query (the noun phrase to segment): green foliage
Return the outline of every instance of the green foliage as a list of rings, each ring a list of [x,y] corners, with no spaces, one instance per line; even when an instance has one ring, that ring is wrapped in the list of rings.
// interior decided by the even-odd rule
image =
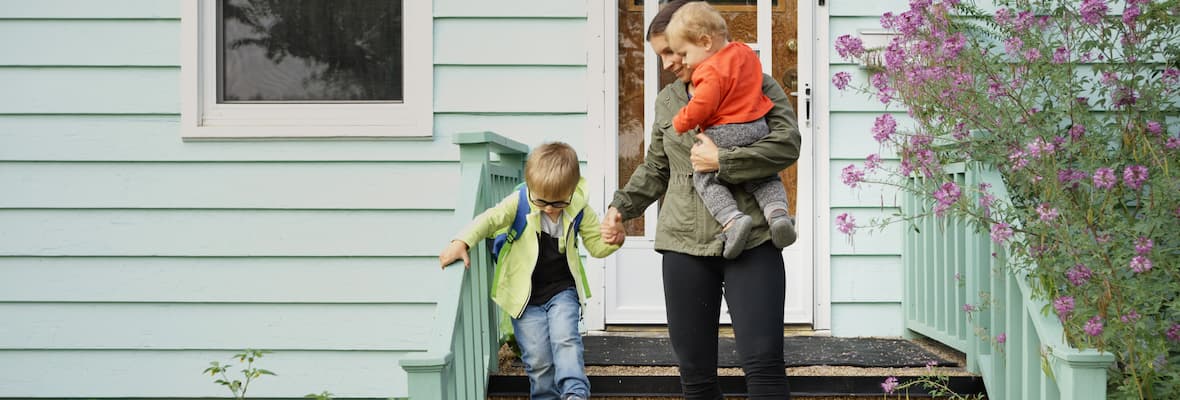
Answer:
[[[907,112],[908,118],[880,117],[871,134],[901,160],[896,167],[886,166],[874,154],[862,169],[850,164],[841,177],[853,188],[865,181],[893,185],[926,201],[919,215],[902,215],[873,224],[886,224],[931,214],[965,220],[1006,247],[1009,266],[1027,274],[1035,295],[1052,304],[1043,311],[1060,319],[1071,346],[1111,352],[1116,358],[1108,393],[1112,398],[1180,399],[1180,173],[1180,72],[1176,65],[1180,48],[1180,0],[1118,1],[1125,11],[1115,16],[1116,2],[1097,0],[1017,0],[1001,2],[995,13],[982,13],[985,8],[952,0],[912,0],[908,11],[883,17],[883,23],[900,33],[894,42],[875,53],[865,52],[854,37],[837,39],[837,51],[850,60],[877,53],[883,67],[862,84],[849,84],[850,75],[838,75],[832,80],[839,89],[847,86]],[[965,163],[967,170],[998,170],[1007,196],[997,196],[999,185],[965,186],[943,170],[952,163]],[[840,216],[837,228],[846,233],[855,232],[852,216]],[[991,338],[1004,332],[981,332]]]
[[[227,388],[231,393],[234,399],[241,400],[246,399],[246,395],[251,383],[265,375],[278,376],[274,372],[256,367],[255,362],[262,358],[265,354],[271,354],[272,351],[247,349],[232,356],[231,360],[245,364],[239,372],[241,379],[231,377],[233,364],[223,364],[217,361],[210,362],[210,366],[204,370],[203,374],[208,374],[214,378],[214,382]],[[332,394],[326,390],[318,394],[308,394],[304,397],[319,400],[332,400]]]
[[[216,361],[210,362],[210,366],[204,370],[204,373],[211,375],[215,380],[214,382],[227,388],[232,394],[235,399],[245,399],[247,391],[251,383],[255,380],[265,375],[276,376],[276,374],[268,370],[254,367],[255,361],[262,358],[264,354],[269,354],[269,351],[248,349],[240,353],[236,354],[231,358],[240,363],[245,363],[245,367],[239,371],[241,375],[241,379],[231,378],[228,373],[233,368],[233,364],[222,364]]]

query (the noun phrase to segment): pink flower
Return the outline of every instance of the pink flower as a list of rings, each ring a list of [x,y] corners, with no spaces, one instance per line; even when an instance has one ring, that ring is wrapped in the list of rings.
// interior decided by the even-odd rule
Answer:
[[[1071,314],[1075,307],[1075,302],[1073,296],[1064,296],[1054,299],[1053,306],[1059,317],[1063,321]]]
[[[1167,330],[1166,335],[1167,339],[1175,342],[1180,341],[1180,324],[1173,323]]]
[[[1109,189],[1114,187],[1114,185],[1117,181],[1111,168],[1103,167],[1096,169],[1092,177],[1093,183],[1096,188],[1103,189]]]
[[[1162,133],[1162,126],[1160,122],[1156,121],[1148,121],[1146,124],[1146,129],[1150,134],[1158,135]]]
[[[836,222],[838,231],[847,235],[853,235],[855,231],[856,227],[855,222],[855,218],[847,213],[843,213],[837,217]]]
[[[832,79],[833,85],[839,90],[844,90],[848,85],[851,79],[851,76],[848,72],[842,71],[835,74]]]
[[[1094,316],[1089,320],[1085,324],[1083,330],[1089,335],[1095,337],[1101,335],[1104,329],[1103,322],[1100,316]]]
[[[1174,150],[1180,147],[1180,137],[1169,137],[1165,143],[1165,147],[1170,150]]]
[[[889,139],[896,131],[896,126],[897,124],[891,114],[883,114],[875,119],[874,125],[872,128],[873,138],[880,143]]]
[[[1075,286],[1085,285],[1092,276],[1092,272],[1085,264],[1077,264],[1066,272],[1067,279]]]
[[[843,168],[841,175],[843,183],[852,188],[856,188],[858,184],[864,181],[865,177],[864,171],[858,169],[853,165],[851,164]]]
[[[1148,271],[1152,269],[1152,263],[1150,259],[1146,257],[1142,256],[1136,256],[1132,258],[1129,264],[1132,271],[1136,273],[1143,273]]]
[[[1006,333],[1001,333],[996,336],[996,342],[1000,344],[1004,344],[1006,341]]]
[[[1063,64],[1069,61],[1070,52],[1067,48],[1063,47],[1058,47],[1054,52],[1052,58],[1052,62],[1055,64]]]
[[[875,153],[867,156],[865,160],[865,168],[868,170],[872,170],[881,167],[881,158],[879,154]]]
[[[967,304],[963,304],[962,309],[965,313],[970,313],[975,311],[976,309],[974,305],[969,303],[965,303]]]
[[[1135,250],[1138,255],[1144,256],[1148,255],[1151,251],[1153,247],[1154,243],[1152,239],[1145,237],[1140,237],[1136,239],[1135,246]]]
[[[887,393],[892,394],[896,389],[899,385],[898,379],[896,377],[890,376],[881,384],[882,389]]]
[[[1125,168],[1123,174],[1124,183],[1129,187],[1133,189],[1139,189],[1148,178],[1148,170],[1146,166],[1138,165],[1133,165]]]
[[[1036,207],[1036,211],[1039,215],[1039,219],[1043,222],[1051,222],[1057,218],[1059,214],[1058,210],[1050,205],[1049,203],[1042,203]]]
[[[1068,132],[1071,138],[1075,141],[1081,139],[1084,134],[1085,134],[1086,130],[1085,126],[1082,124],[1074,124],[1069,130]]]
[[[835,43],[835,48],[842,59],[845,58],[859,57],[865,51],[862,40],[858,37],[854,37],[848,34],[846,34],[838,37]]]
[[[939,216],[943,215],[947,209],[948,209],[960,198],[961,192],[960,188],[953,182],[946,182],[935,191],[933,195],[937,202],[934,209],[935,214]]]
[[[1015,57],[1020,55],[1020,52],[1023,48],[1023,41],[1018,37],[1012,37],[1004,41],[1006,53]]]
[[[1008,223],[1000,222],[992,225],[991,229],[990,236],[993,241],[997,243],[1003,243],[1014,234]]]
[[[1125,323],[1132,323],[1140,319],[1141,317],[1134,309],[1127,314],[1120,317],[1120,320]]]
[[[1099,23],[1108,11],[1108,6],[1106,5],[1104,0],[1084,0],[1080,6],[1079,11],[1083,19],[1087,24],[1094,25]]]

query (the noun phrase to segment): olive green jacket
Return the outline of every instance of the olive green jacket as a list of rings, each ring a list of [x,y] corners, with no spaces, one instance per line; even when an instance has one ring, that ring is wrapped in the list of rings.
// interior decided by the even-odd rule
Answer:
[[[636,217],[661,196],[665,196],[659,214],[656,230],[655,249],[673,251],[699,256],[721,256],[723,243],[716,237],[722,228],[708,211],[692,184],[693,169],[690,160],[690,150],[695,141],[696,130],[677,136],[671,120],[688,101],[686,82],[677,81],[664,88],[658,95],[651,139],[644,161],[631,176],[625,187],[617,191],[610,206],[617,208],[625,220]],[[755,247],[770,239],[767,222],[754,197],[743,188],[742,183],[774,175],[793,164],[799,157],[801,140],[793,109],[786,94],[771,76],[763,75],[763,92],[776,104],[766,117],[771,132],[768,136],[748,146],[719,149],[719,180],[729,185],[740,210],[753,218],[754,225],[746,248]]]

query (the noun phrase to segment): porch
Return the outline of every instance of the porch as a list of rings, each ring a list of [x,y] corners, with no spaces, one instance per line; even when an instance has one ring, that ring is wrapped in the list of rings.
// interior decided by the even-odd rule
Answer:
[[[916,221],[921,228],[906,235],[904,254],[904,314],[906,330],[916,338],[902,343],[916,344],[952,361],[957,366],[940,368],[959,394],[984,393],[991,399],[1105,399],[1106,370],[1113,361],[1111,354],[1073,349],[1064,342],[1061,325],[1041,312],[1044,302],[1033,299],[1023,277],[1005,271],[1006,250],[960,222],[930,219]],[[528,381],[499,346],[496,311],[487,298],[492,269],[485,244],[477,245],[470,270],[455,267],[446,269],[447,289],[439,294],[430,348],[425,354],[400,361],[408,376],[410,399],[439,399],[514,398],[523,394]],[[456,143],[462,147],[462,184],[475,190],[463,190],[455,218],[464,222],[497,201],[522,179],[523,161],[528,147],[487,131],[456,136]],[[839,362],[798,365],[788,368],[793,393],[799,398],[825,398],[859,396],[881,397],[880,384],[889,376],[898,376],[902,382],[932,373],[924,366],[836,367]],[[587,364],[596,396],[675,397],[679,390],[675,367],[667,365]],[[739,368],[723,368],[718,370],[725,393],[740,397],[744,391]],[[1002,187],[997,177],[970,173],[960,166],[946,172],[965,185],[985,180]],[[962,309],[985,290],[995,302],[972,319]],[[620,333],[607,330],[607,334],[620,338],[624,343],[662,337],[660,332]],[[911,211],[923,205],[916,199],[906,199],[904,206]],[[956,277],[970,277],[965,286],[954,283]],[[916,386],[910,390],[910,397],[923,396]],[[797,332],[785,331],[784,340],[799,336]],[[587,356],[598,355],[588,345]],[[993,339],[1002,332],[1005,340]]]

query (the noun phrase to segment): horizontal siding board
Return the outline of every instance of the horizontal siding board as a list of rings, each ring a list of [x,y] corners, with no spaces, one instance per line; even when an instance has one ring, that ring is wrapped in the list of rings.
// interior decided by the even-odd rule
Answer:
[[[0,210],[0,256],[382,256],[433,256],[454,235],[459,225],[451,211],[304,211],[212,210]]]
[[[842,179],[843,169],[850,165],[854,165],[858,170],[865,171],[864,160],[845,160],[833,159],[829,168],[830,178],[829,182],[839,183],[832,185],[830,203],[832,207],[850,207],[865,206],[888,207],[900,207],[902,199],[898,194],[899,190],[897,186],[870,182],[861,182],[854,188],[844,184]],[[865,178],[870,181],[882,181],[894,179],[890,174],[881,169],[865,172]],[[894,161],[883,161],[882,166],[889,171],[899,167],[899,163]]]
[[[433,319],[435,304],[140,304],[118,303],[89,304],[81,303],[0,303],[0,343],[2,349],[166,349],[177,350],[200,349],[349,350],[390,350],[425,351],[431,326],[420,322]]]
[[[78,66],[179,66],[179,53],[180,25],[178,21],[158,20],[86,20],[82,21],[40,20],[0,20],[0,65]]]
[[[0,186],[6,189],[0,193],[0,208],[212,208],[293,209],[418,209],[453,210],[458,197],[460,170],[457,163],[361,163],[343,162],[321,163],[14,163],[0,162]]]
[[[370,140],[296,141],[213,141],[185,142],[180,139],[179,118],[163,116],[0,116],[0,161],[458,161],[460,148],[452,142],[453,135],[460,132],[491,131],[533,147],[545,141],[563,140],[583,151],[587,124],[585,114],[551,115],[505,115],[437,114],[435,118],[435,136],[426,140],[388,141]]]
[[[174,19],[179,18],[181,1],[140,0],[105,0],[101,1],[85,0],[0,0],[0,19],[15,19],[22,18],[45,19]]]
[[[586,20],[568,19],[441,19],[435,22],[434,55],[436,64],[505,65],[587,65],[587,48],[578,44],[586,42],[587,24]],[[472,37],[494,37],[496,40],[471,40]]]
[[[472,0],[434,0],[434,14],[436,18],[445,17],[492,17],[571,18],[583,18],[587,16],[589,2],[585,0],[524,0],[502,1]]]
[[[882,208],[875,206],[871,207],[849,208],[834,207],[830,210],[834,222],[836,216],[846,213],[854,217],[859,227],[850,241],[848,236],[835,229],[830,229],[831,251],[832,256],[845,255],[901,255],[903,248],[901,235],[906,227],[905,222],[895,222],[883,228],[872,227],[873,220],[881,220],[899,211],[895,208]]]
[[[838,337],[900,337],[903,333],[903,317],[900,303],[832,303],[832,335]]]
[[[900,302],[902,298],[902,261],[900,256],[833,256],[831,262],[831,282],[838,282],[832,286],[831,295],[832,303],[875,302]]]
[[[58,302],[227,303],[434,303],[440,288],[436,257],[417,257],[365,258],[361,257],[271,258],[252,257],[244,258],[198,257],[194,258],[136,257],[0,257],[0,302]]]
[[[583,66],[577,67],[538,66],[534,67],[475,66],[435,66],[435,112],[504,112],[527,113],[587,113],[587,69]]]
[[[836,128],[831,130],[830,147],[830,157],[836,159],[858,159],[862,160],[871,154],[879,154],[883,159],[897,158],[896,151],[890,147],[885,146],[873,139],[872,128],[877,118],[887,112],[881,111],[876,112],[831,112],[831,125]],[[890,113],[898,124],[898,130],[908,127],[911,121],[904,111]]]
[[[905,0],[888,0],[886,1],[834,1],[830,2],[830,15],[834,17],[859,16],[866,16],[879,17],[887,12],[891,12],[896,16],[911,9]],[[986,1],[970,2],[985,12],[992,12],[1004,6],[998,2]],[[1122,2],[1110,2],[1111,13],[1116,14],[1121,13],[1122,7]]]
[[[179,68],[0,68],[0,87],[5,88],[5,96],[0,96],[0,114],[175,114],[179,112]]]
[[[39,397],[62,398],[78,397],[85,398],[171,398],[180,397],[225,398],[230,394],[225,388],[213,382],[214,378],[201,372],[212,361],[232,364],[235,372],[243,365],[230,358],[239,349],[226,349],[215,351],[104,350],[20,351],[0,351],[0,397],[25,398]],[[266,376],[249,387],[250,398],[286,397],[301,398],[308,393],[332,392],[336,398],[362,397],[377,398],[406,397],[406,375],[398,365],[399,360],[420,353],[356,351],[283,351],[265,355],[256,366],[276,372],[278,376]],[[233,330],[224,334],[232,336]]]

